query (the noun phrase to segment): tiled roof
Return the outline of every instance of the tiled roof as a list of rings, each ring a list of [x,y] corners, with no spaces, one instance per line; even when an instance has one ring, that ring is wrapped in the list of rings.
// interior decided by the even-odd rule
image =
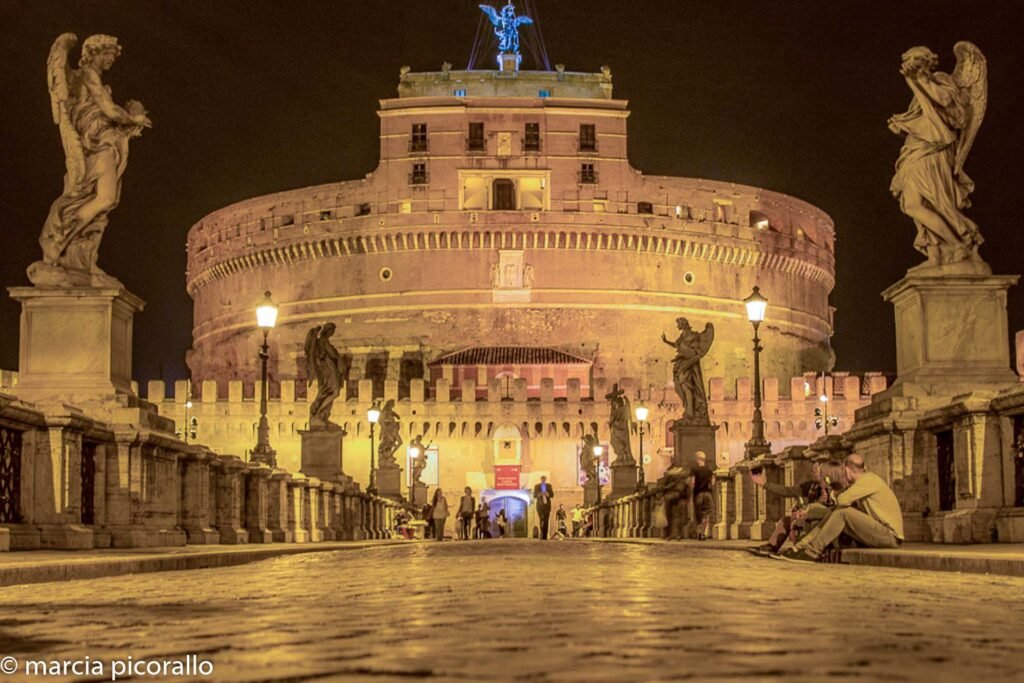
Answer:
[[[432,366],[451,365],[456,366],[475,365],[589,365],[592,361],[547,347],[506,346],[494,346],[492,347],[473,347],[442,356],[428,364]]]

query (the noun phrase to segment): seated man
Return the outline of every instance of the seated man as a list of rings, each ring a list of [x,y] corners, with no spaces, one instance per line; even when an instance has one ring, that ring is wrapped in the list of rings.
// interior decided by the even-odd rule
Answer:
[[[800,531],[808,531],[825,517],[834,504],[831,487],[825,483],[827,470],[832,479],[840,478],[846,480],[842,464],[837,461],[830,461],[824,464],[814,463],[812,467],[811,478],[803,482],[798,486],[787,486],[783,484],[768,481],[762,467],[754,467],[749,470],[751,482],[768,492],[784,498],[791,498],[797,500],[789,515],[784,516],[777,522],[772,534],[766,543],[751,549],[754,554],[765,555],[778,553],[786,541],[799,535]]]
[[[836,496],[836,506],[817,527],[797,542],[795,546],[781,555],[783,559],[794,561],[815,562],[824,550],[844,532],[865,547],[880,548],[897,548],[904,539],[902,513],[896,496],[880,477],[865,470],[863,457],[855,453],[848,456],[844,463],[845,474],[851,485]]]

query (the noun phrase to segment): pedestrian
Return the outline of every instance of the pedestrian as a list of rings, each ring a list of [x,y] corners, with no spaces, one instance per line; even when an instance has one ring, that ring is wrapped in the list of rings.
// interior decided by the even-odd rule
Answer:
[[[506,534],[507,522],[506,514],[504,509],[501,509],[498,514],[495,521],[498,529],[499,538],[503,538]]]
[[[567,524],[567,515],[563,505],[560,504],[558,509],[556,512],[556,538],[560,539],[564,539],[568,537]]]
[[[842,534],[848,535],[864,547],[875,548],[898,548],[904,539],[902,513],[898,499],[893,492],[879,476],[866,470],[864,459],[860,454],[852,453],[844,460],[844,469],[849,486],[836,496],[836,507],[811,531],[798,541],[794,547],[780,555],[784,559],[794,561],[815,562],[826,548]]]
[[[444,537],[446,521],[449,513],[447,500],[440,486],[435,492],[433,499],[432,510],[432,517],[434,528],[434,536],[437,541],[442,541]]]
[[[424,539],[428,539],[432,537],[433,531],[433,521],[432,506],[429,502],[424,504],[421,513],[421,519],[425,522],[424,533]]]
[[[539,521],[540,529],[539,536],[541,540],[546,540],[548,536],[549,521],[551,510],[551,500],[554,495],[553,488],[547,482],[546,476],[541,476],[540,481],[534,488],[533,497],[536,503],[536,509]]]
[[[476,533],[477,537],[482,539],[491,537],[490,530],[490,522],[489,505],[486,500],[481,499],[479,507],[476,513]]]
[[[584,516],[583,510],[580,503],[577,503],[571,512],[572,530],[572,535],[574,538],[580,536],[581,530],[583,524]]]
[[[690,485],[694,507],[694,516],[698,531],[698,540],[704,541],[709,537],[711,517],[713,510],[713,501],[712,490],[714,485],[715,477],[713,469],[706,465],[706,456],[704,452],[698,450],[695,455],[696,465],[691,472]]]
[[[467,486],[464,490],[464,495],[460,498],[459,515],[459,538],[463,540],[470,540],[470,533],[476,505],[471,488]]]

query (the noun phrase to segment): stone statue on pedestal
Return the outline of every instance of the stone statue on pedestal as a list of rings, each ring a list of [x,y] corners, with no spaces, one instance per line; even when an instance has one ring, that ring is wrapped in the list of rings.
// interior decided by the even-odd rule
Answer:
[[[532,24],[533,20],[526,16],[515,16],[515,6],[510,1],[499,11],[488,5],[479,5],[480,9],[484,12],[493,24],[495,33],[499,40],[499,50],[503,53],[519,53],[519,26]]]
[[[121,181],[127,162],[129,139],[138,135],[152,124],[141,104],[130,100],[123,108],[112,101],[109,87],[102,83],[102,73],[110,69],[122,50],[114,36],[92,35],[83,42],[78,70],[68,65],[69,52],[79,40],[73,33],[65,33],[58,37],[51,48],[47,62],[48,87],[51,99],[53,119],[59,128],[66,159],[63,193],[53,202],[39,239],[44,258],[28,267],[28,277],[35,285],[45,287],[122,287],[117,280],[105,274],[97,265],[99,245],[108,222],[108,215],[119,203]]]
[[[381,431],[381,439],[378,450],[378,467],[384,469],[399,467],[394,454],[403,441],[400,435],[400,417],[394,410],[395,401],[389,398],[380,414],[379,423]]]
[[[958,62],[952,75],[937,71],[938,56],[925,46],[913,47],[902,55],[903,60],[900,70],[914,97],[907,111],[890,117],[887,125],[892,132],[906,136],[890,188],[904,213],[914,220],[917,230],[914,247],[927,256],[927,262],[916,268],[932,268],[956,263],[973,272],[990,272],[977,252],[983,240],[977,225],[960,211],[970,206],[968,195],[974,190],[974,183],[962,169],[983,117],[987,101],[987,61],[975,44],[962,40],[953,47]]]
[[[681,317],[676,320],[680,334],[675,341],[669,341],[663,332],[662,341],[675,349],[677,353],[673,359],[673,377],[675,389],[682,403],[683,413],[680,424],[710,425],[706,393],[701,364],[701,360],[708,352],[714,340],[714,326],[709,321],[701,334],[694,331],[686,318]]]
[[[424,471],[427,465],[427,455],[426,453],[427,447],[422,444],[422,436],[416,435],[409,444],[409,449],[416,449],[416,453],[411,462],[412,471],[411,475],[413,484],[423,485],[421,478]]]
[[[598,480],[598,459],[595,453],[595,449],[598,444],[597,438],[591,434],[586,434],[583,438],[584,443],[579,456],[579,462],[580,470],[586,474],[587,478],[586,484],[592,484],[596,487]]]
[[[318,381],[318,389],[315,399],[311,402],[309,410],[309,431],[324,430],[341,430],[340,426],[329,420],[334,401],[338,398],[346,371],[341,356],[330,341],[330,337],[334,334],[336,328],[335,323],[329,323],[311,328],[307,333],[304,346],[307,371],[307,383],[311,384],[314,378]]]
[[[625,393],[616,383],[610,392],[605,397],[610,402],[610,412],[609,423],[611,434],[611,447],[617,458],[610,464],[614,467],[619,466],[635,466],[636,463],[631,451],[631,430],[633,422],[632,412],[629,399],[625,397]]]

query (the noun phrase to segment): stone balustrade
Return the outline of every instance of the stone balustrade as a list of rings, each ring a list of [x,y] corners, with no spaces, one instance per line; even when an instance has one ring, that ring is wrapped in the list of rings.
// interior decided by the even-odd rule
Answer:
[[[328,482],[211,451],[203,445],[184,443],[167,433],[138,424],[105,424],[69,406],[37,407],[0,392],[0,551],[30,549],[80,549],[286,542],[290,543],[389,538],[400,503],[361,492],[358,485]]]

